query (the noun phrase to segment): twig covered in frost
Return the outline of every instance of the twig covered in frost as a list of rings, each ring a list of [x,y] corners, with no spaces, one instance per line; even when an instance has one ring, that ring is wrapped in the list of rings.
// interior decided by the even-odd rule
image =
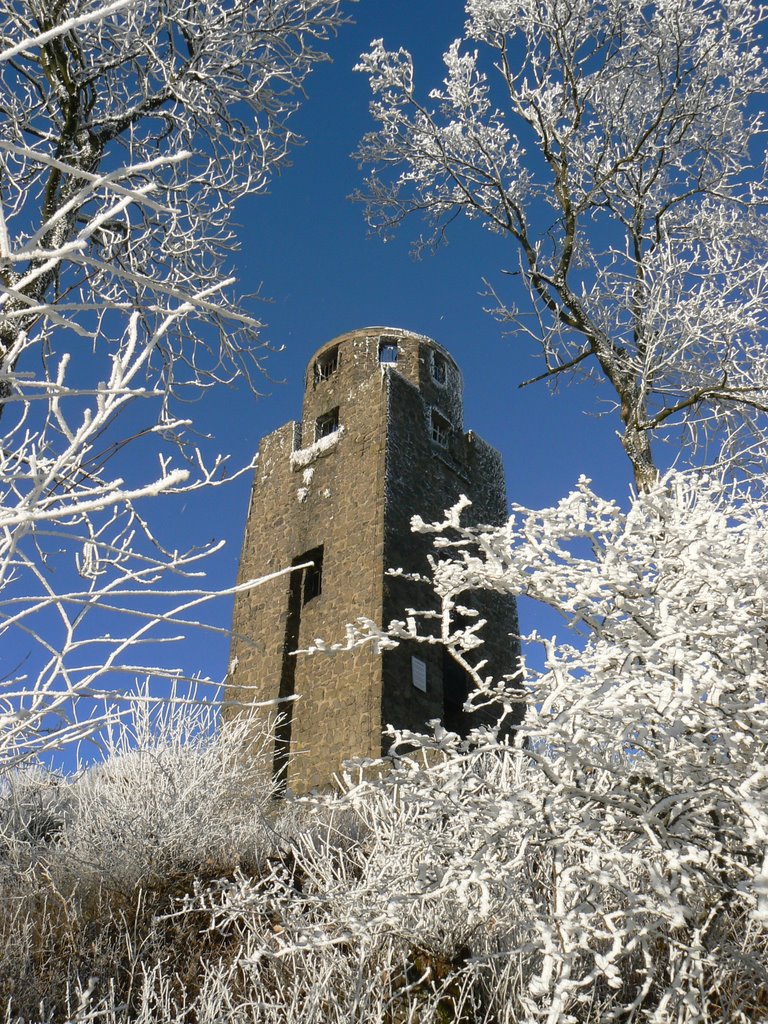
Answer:
[[[493,313],[541,351],[543,366],[532,379],[557,385],[561,377],[599,379],[612,396],[622,444],[640,489],[653,485],[658,464],[654,441],[673,438],[700,456],[760,472],[766,468],[765,419],[768,409],[767,305],[768,173],[761,146],[768,75],[761,27],[766,9],[754,1],[672,0],[651,8],[639,3],[604,3],[599,0],[467,0],[465,34],[444,53],[445,77],[440,86],[422,94],[411,54],[374,41],[357,66],[370,80],[375,128],[363,137],[357,156],[372,170],[361,195],[370,225],[388,238],[409,214],[428,218],[431,230],[416,243],[420,250],[442,244],[455,218],[462,214],[509,238],[518,253],[517,265],[505,272],[519,293],[488,284]]]

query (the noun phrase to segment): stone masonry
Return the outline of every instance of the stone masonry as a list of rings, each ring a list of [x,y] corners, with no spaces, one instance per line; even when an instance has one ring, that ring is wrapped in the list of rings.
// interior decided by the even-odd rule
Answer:
[[[238,576],[241,582],[311,561],[314,565],[237,595],[234,609],[231,671],[225,697],[229,716],[256,702],[298,696],[281,706],[285,713],[275,743],[274,770],[280,782],[299,792],[329,783],[345,757],[379,758],[387,748],[381,732],[387,725],[418,730],[437,717],[455,731],[467,731],[472,723],[462,709],[469,681],[439,645],[407,643],[378,654],[370,646],[332,656],[292,654],[320,637],[330,642],[344,640],[345,625],[364,615],[380,625],[405,616],[406,607],[429,608],[429,589],[385,573],[390,568],[425,572],[430,539],[410,532],[412,515],[435,521],[465,493],[473,503],[464,520],[499,525],[508,514],[500,454],[463,426],[461,372],[446,350],[430,339],[400,329],[373,327],[346,333],[323,346],[311,359],[306,373],[302,421],[284,425],[261,441]],[[488,620],[482,654],[495,678],[514,673],[518,658],[515,600],[480,592],[471,601]]]

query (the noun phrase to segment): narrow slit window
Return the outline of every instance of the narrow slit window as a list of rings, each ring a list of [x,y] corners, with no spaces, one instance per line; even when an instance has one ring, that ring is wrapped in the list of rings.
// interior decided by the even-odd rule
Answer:
[[[339,408],[337,407],[327,413],[317,417],[315,424],[315,441],[319,440],[332,434],[339,429]]]
[[[322,593],[323,570],[323,546],[318,547],[301,556],[301,562],[311,562],[314,563],[303,571],[302,602],[305,605]]]
[[[447,447],[451,428],[450,422],[438,412],[432,409],[430,418],[431,438],[433,442],[443,447]]]
[[[317,359],[315,367],[315,382],[328,380],[337,370],[339,363],[338,346],[334,346],[333,348],[325,352]]]
[[[380,340],[379,347],[379,362],[382,364],[393,365],[397,363],[398,357],[398,345],[394,338],[385,337]]]
[[[433,380],[437,383],[442,385],[446,384],[447,378],[447,364],[445,358],[437,352],[432,352],[432,363],[431,367]]]

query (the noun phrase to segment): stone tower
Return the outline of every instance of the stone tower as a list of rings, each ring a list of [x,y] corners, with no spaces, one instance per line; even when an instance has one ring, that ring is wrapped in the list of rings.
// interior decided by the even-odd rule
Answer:
[[[382,731],[388,724],[421,731],[430,719],[441,718],[448,728],[466,732],[471,723],[463,708],[469,681],[440,645],[409,644],[377,654],[369,644],[348,654],[293,656],[317,637],[342,642],[346,624],[364,615],[380,625],[405,616],[406,607],[429,608],[430,592],[418,584],[386,575],[387,568],[426,571],[430,539],[410,532],[412,515],[435,521],[465,493],[471,500],[470,521],[500,524],[508,513],[500,453],[463,426],[461,371],[446,350],[430,339],[399,329],[372,327],[344,334],[317,350],[306,371],[302,420],[285,425],[261,440],[240,565],[240,581],[261,577],[294,564],[312,562],[314,567],[285,575],[237,596],[233,622],[232,667],[225,698],[236,706],[298,695],[283,706],[285,718],[276,738],[274,768],[279,780],[297,791],[328,783],[345,757],[380,757],[383,751]],[[488,621],[482,653],[495,677],[514,672],[518,656],[515,602],[510,598],[484,593],[474,603]]]

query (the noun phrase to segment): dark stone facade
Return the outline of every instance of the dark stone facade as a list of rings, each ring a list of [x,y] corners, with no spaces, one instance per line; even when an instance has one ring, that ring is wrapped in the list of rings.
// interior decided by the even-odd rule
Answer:
[[[385,574],[389,568],[426,572],[430,538],[410,532],[412,515],[434,522],[465,493],[473,503],[463,520],[500,525],[508,514],[500,454],[474,434],[463,430],[461,373],[449,354],[431,339],[397,329],[375,327],[350,332],[323,346],[310,361],[306,375],[302,423],[288,423],[261,441],[240,565],[239,582],[261,577],[290,565],[312,561],[315,567],[284,576],[237,595],[233,621],[232,666],[226,693],[227,714],[235,714],[254,703],[292,695],[276,740],[275,771],[296,792],[328,783],[345,757],[378,758],[387,748],[381,732],[388,725],[422,731],[427,721],[438,718],[459,731],[471,725],[461,707],[467,683],[440,645],[407,643],[378,654],[371,645],[338,655],[293,656],[291,652],[309,646],[317,636],[329,642],[344,640],[346,624],[364,616],[379,624],[405,618],[406,608],[429,608],[430,591],[422,585]],[[516,609],[513,598],[479,592],[471,602],[488,621],[482,653],[494,678],[514,673],[518,658]]]

